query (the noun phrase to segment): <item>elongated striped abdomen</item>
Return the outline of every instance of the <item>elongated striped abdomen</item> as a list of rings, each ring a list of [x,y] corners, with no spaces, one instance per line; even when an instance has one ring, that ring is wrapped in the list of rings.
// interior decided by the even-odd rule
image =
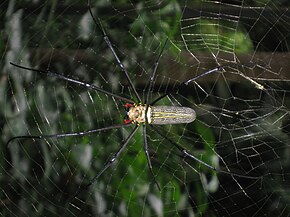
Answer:
[[[150,110],[149,108],[148,113],[147,120],[148,118],[148,123],[154,125],[175,124],[189,123],[192,122],[196,119],[196,113],[192,108],[176,106],[150,106]]]

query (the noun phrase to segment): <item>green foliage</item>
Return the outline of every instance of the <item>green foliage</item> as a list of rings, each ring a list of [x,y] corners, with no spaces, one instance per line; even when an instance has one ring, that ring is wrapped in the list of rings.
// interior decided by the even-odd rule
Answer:
[[[148,127],[148,143],[154,171],[157,181],[161,187],[161,192],[157,190],[148,168],[143,146],[142,125],[117,161],[95,182],[72,202],[78,209],[69,204],[72,195],[89,183],[118,149],[134,127],[130,126],[124,129],[112,130],[85,136],[47,139],[21,139],[13,141],[8,147],[1,146],[0,153],[1,191],[1,198],[10,199],[1,201],[6,210],[1,211],[2,216],[11,215],[10,210],[17,216],[59,216],[65,214],[96,216],[114,215],[119,216],[210,216],[212,208],[211,195],[218,191],[218,174],[200,163],[187,159],[168,141]],[[45,2],[40,5],[27,1],[17,1],[15,10],[28,2],[35,9],[24,13],[19,33],[20,47],[5,45],[1,35],[0,42],[0,52],[5,63],[2,71],[9,74],[1,74],[0,91],[1,117],[5,123],[1,125],[3,145],[14,135],[43,135],[84,131],[122,123],[124,114],[123,102],[108,95],[85,89],[76,85],[34,72],[17,69],[8,65],[10,61],[45,70],[49,69],[79,80],[89,82],[108,91],[136,100],[123,73],[119,68],[99,29],[95,29],[95,25],[90,16],[83,18],[87,10],[84,1],[67,1],[62,2],[61,8],[58,1]],[[102,23],[118,55],[128,70],[131,78],[142,98],[146,96],[149,78],[160,50],[168,38],[169,42],[164,52],[172,63],[168,67],[181,62],[177,57],[183,51],[187,51],[194,56],[195,51],[216,53],[223,52],[232,54],[241,53],[245,54],[255,50],[253,43],[243,26],[234,22],[202,18],[195,21],[183,19],[183,6],[176,1],[166,1],[161,4],[150,1],[131,2],[121,0],[110,4],[106,1],[92,1],[96,15],[100,15],[106,6],[108,14],[101,17]],[[216,150],[216,129],[222,130],[226,126],[228,131],[238,138],[231,130],[232,125],[228,125],[220,116],[221,110],[227,115],[224,107],[228,99],[215,93],[213,88],[206,89],[204,84],[194,83],[187,94],[179,93],[165,98],[157,105],[180,105],[187,104],[194,108],[200,108],[201,115],[194,123],[186,125],[164,126],[159,128],[168,138],[190,150],[197,158],[218,168],[220,157]],[[162,71],[161,65],[157,74],[163,79],[160,86],[156,84],[152,98],[159,96],[182,81],[173,77],[168,71]],[[194,74],[195,66],[183,64],[184,71],[175,74]],[[281,129],[284,113],[267,122],[278,124]],[[81,36],[79,32],[86,27],[90,28],[87,38]],[[223,88],[234,98],[235,94],[231,93],[230,84]],[[6,36],[9,40],[14,30],[9,29]],[[203,108],[198,104],[199,100],[208,107]],[[235,113],[227,116],[234,120]],[[78,4],[85,12],[75,8]],[[219,104],[213,100],[221,100],[223,104]],[[212,109],[209,105],[215,105],[217,110]],[[268,129],[262,130],[270,133],[276,135]],[[254,96],[261,101],[262,97]],[[251,126],[256,124],[250,120]],[[250,104],[254,101],[246,100]]]

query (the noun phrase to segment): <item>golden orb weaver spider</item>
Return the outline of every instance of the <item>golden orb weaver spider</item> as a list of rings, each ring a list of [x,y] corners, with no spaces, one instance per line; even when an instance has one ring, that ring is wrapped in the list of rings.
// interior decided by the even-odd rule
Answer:
[[[74,84],[82,86],[113,97],[126,102],[124,106],[127,111],[123,123],[101,128],[80,132],[46,135],[33,135],[17,136],[8,140],[7,145],[17,139],[35,139],[58,138],[73,136],[83,136],[89,134],[131,126],[134,124],[135,126],[116,152],[113,155],[104,165],[100,171],[91,179],[87,185],[82,188],[79,188],[73,196],[73,198],[77,197],[82,191],[86,189],[96,181],[116,160],[127,146],[139,127],[143,127],[143,146],[146,157],[149,170],[154,181],[159,189],[161,190],[153,172],[148,146],[147,137],[147,126],[154,128],[155,132],[164,138],[182,153],[183,157],[190,158],[219,173],[223,173],[234,176],[253,179],[258,179],[261,177],[253,177],[220,170],[209,164],[197,158],[191,153],[180,145],[171,139],[166,137],[163,133],[154,127],[154,125],[191,123],[196,119],[196,113],[192,108],[176,106],[155,106],[156,103],[170,94],[174,93],[177,89],[172,89],[166,92],[152,102],[149,102],[149,95],[152,89],[158,66],[162,53],[167,41],[164,44],[155,62],[153,70],[150,76],[150,81],[144,103],[142,101],[125,67],[120,60],[115,50],[112,45],[110,40],[103,27],[100,19],[94,16],[90,5],[90,1],[88,1],[88,8],[91,16],[94,22],[99,28],[103,36],[103,39],[112,53],[119,67],[124,74],[129,84],[129,85],[138,101],[137,103],[130,99],[107,91],[94,85],[70,78],[58,73],[47,70],[34,69],[11,63],[14,66],[26,70],[30,70],[38,73],[42,73]],[[198,76],[181,83],[177,88],[183,85],[187,85],[199,78],[206,75],[221,71],[228,65],[219,66]]]

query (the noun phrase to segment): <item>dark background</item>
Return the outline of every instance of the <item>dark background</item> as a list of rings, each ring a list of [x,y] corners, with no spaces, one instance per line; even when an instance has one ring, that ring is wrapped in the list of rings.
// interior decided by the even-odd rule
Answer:
[[[169,39],[163,51],[153,89],[150,93],[151,102],[167,90],[173,93],[157,103],[161,105],[175,105],[192,107],[197,113],[197,120],[190,124],[154,126],[169,138],[181,145],[201,160],[222,170],[261,179],[244,178],[215,172],[193,160],[183,158],[180,152],[168,141],[148,127],[148,143],[156,178],[161,187],[161,193],[152,182],[143,148],[143,135],[141,129],[137,132],[118,161],[91,186],[71,201],[71,196],[92,179],[128,135],[133,127],[82,137],[69,137],[60,139],[35,140],[31,139],[15,140],[7,146],[7,142],[12,136],[49,134],[84,131],[122,123],[125,112],[121,101],[105,94],[87,90],[80,86],[51,77],[13,67],[8,62],[13,62],[29,67],[54,71],[79,80],[94,84],[106,90],[131,99],[138,103],[125,77],[88,12],[86,1],[4,1],[1,5],[1,26],[0,51],[1,55],[0,94],[1,140],[0,175],[0,213],[4,216],[193,216],[289,216],[289,58],[289,15],[287,1],[192,1],[188,2],[162,1],[116,1],[112,3],[105,1],[91,1],[94,14],[100,18],[116,52],[127,69],[134,84],[143,101],[148,91],[148,82],[158,56],[166,40]],[[223,70],[203,77],[188,85],[179,87],[180,83],[219,66],[224,66]]]

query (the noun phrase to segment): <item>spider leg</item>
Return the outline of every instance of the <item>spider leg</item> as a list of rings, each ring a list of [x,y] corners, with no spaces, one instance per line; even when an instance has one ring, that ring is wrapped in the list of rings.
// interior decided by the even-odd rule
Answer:
[[[88,3],[88,8],[91,16],[95,24],[99,27],[102,32],[103,36],[103,38],[109,48],[114,56],[121,70],[122,71],[123,71],[134,93],[138,100],[138,102],[141,102],[141,99],[135,88],[131,79],[129,76],[128,72],[124,65],[123,64],[120,60],[112,45],[110,40],[107,34],[106,33],[105,29],[103,27],[100,19],[95,17],[92,12],[90,4],[90,0],[88,0],[87,5]]]
[[[111,159],[106,162],[100,172],[95,175],[89,182],[89,183],[82,188],[79,188],[78,190],[73,196],[71,200],[71,201],[75,198],[82,192],[90,186],[106,171],[115,161],[126,147],[129,142],[132,138],[136,132],[139,126],[137,125],[136,125],[132,132],[129,135],[126,139],[121,145],[114,155],[113,155]]]
[[[70,78],[52,71],[35,69],[34,68],[30,68],[15,64],[15,63],[10,62],[10,64],[16,67],[26,70],[28,70],[40,73],[59,78],[59,79],[63,80],[80,85],[80,86],[84,86],[85,88],[94,90],[111,96],[127,102],[134,103],[134,101],[118,95],[114,94],[96,86],[92,84],[90,84],[77,80]]]
[[[184,85],[188,85],[189,83],[198,79],[199,78],[212,73],[214,72],[221,71],[222,68],[223,70],[223,66],[219,66],[215,68],[199,75],[195,77],[184,82],[183,83]]]
[[[149,101],[150,92],[153,86],[154,78],[155,80],[156,73],[159,63],[159,61],[162,55],[164,49],[168,41],[168,38],[167,38],[159,54],[157,59],[154,64],[154,68],[151,75],[150,76],[150,81],[147,94],[145,102],[146,105]],[[147,114],[147,111],[146,112]]]
[[[159,130],[152,125],[150,125],[154,130],[156,132],[161,136],[171,143],[173,145],[182,153],[183,157],[187,157],[192,159],[215,171],[218,173],[221,173],[237,177],[251,179],[260,179],[263,177],[258,177],[243,175],[218,169],[215,167],[199,159],[192,154],[183,147],[169,138],[165,135]]]
[[[155,177],[152,166],[150,158],[149,149],[148,150],[147,134],[146,125],[143,125],[143,131],[144,145],[144,149],[146,156],[149,169],[149,170],[154,181],[157,186],[159,191],[161,191],[161,189]]]
[[[88,131],[78,132],[67,133],[59,134],[43,135],[39,135],[33,136],[35,135],[29,135],[19,136],[13,137],[7,141],[6,146],[7,146],[13,141],[19,139],[35,139],[42,140],[50,138],[59,138],[75,136],[82,136],[94,133],[105,131],[113,129],[116,129],[124,127],[131,125],[130,123],[122,123],[124,124],[120,124],[102,128],[89,130]]]
[[[179,88],[185,85],[186,86],[190,83],[206,75],[210,75],[209,74],[225,70],[225,68],[228,68],[236,66],[240,66],[244,67],[245,66],[249,67],[253,67],[252,65],[248,65],[236,63],[232,63],[234,64],[226,64],[218,66],[197,76],[193,78],[187,80],[181,83],[168,91],[167,92],[156,99],[151,103],[151,106],[163,98],[179,90]],[[256,88],[263,90],[264,88],[264,86],[255,81],[249,77],[241,73],[236,73],[240,76],[249,81],[256,86]]]
[[[148,105],[150,93],[153,86],[153,84],[158,66],[159,65],[159,61],[162,55],[164,49],[168,41],[168,38],[167,38],[159,54],[157,59],[154,64],[154,68],[151,75],[150,76],[150,81],[147,94],[145,101],[146,108],[145,110],[145,114],[147,114],[148,110],[149,104]],[[144,148],[148,164],[149,169],[152,176],[159,190],[160,192],[161,190],[161,189],[157,181],[153,172],[152,166],[150,158],[149,149],[148,151],[147,133],[146,124],[144,124],[143,127],[144,144]],[[145,122],[148,123],[147,116],[148,115],[145,115]]]

